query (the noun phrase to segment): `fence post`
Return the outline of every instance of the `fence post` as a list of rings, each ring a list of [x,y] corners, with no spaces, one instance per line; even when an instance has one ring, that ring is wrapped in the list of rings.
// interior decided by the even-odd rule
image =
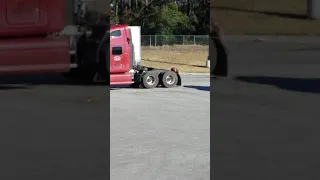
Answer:
[[[182,35],[183,39],[183,43],[182,43],[184,46],[185,42],[185,37],[186,36]]]
[[[193,40],[194,38],[194,45],[196,45],[196,37],[195,34]]]
[[[150,34],[149,39],[149,46],[153,45],[152,44],[152,37],[151,39],[152,36]]]
[[[155,35],[155,46],[157,46],[157,35]]]

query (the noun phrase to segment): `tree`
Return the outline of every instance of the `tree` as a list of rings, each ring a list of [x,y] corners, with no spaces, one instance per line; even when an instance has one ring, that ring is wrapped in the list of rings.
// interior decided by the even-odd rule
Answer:
[[[111,7],[112,11],[111,16],[111,24],[123,24],[138,25],[142,27],[142,34],[149,34],[153,35],[158,34],[174,35],[177,34],[209,34],[209,5],[208,0],[111,0]]]

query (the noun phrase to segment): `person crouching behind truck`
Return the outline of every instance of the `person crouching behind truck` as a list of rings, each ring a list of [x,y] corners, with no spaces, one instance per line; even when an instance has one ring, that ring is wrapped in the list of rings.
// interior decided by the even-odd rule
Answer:
[[[227,50],[223,42],[223,33],[221,28],[214,18],[210,18],[212,19],[210,25],[210,43],[209,48],[210,46],[209,53],[209,57],[213,65],[213,69],[210,72],[211,77],[217,78],[218,77],[227,77],[228,73],[228,61]],[[212,55],[217,54],[214,56]]]

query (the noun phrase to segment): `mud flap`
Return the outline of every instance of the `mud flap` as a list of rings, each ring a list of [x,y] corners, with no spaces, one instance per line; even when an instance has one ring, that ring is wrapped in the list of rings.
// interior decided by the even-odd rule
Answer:
[[[173,72],[175,72],[178,78],[178,81],[176,85],[179,86],[183,85],[182,84],[181,79],[181,75],[180,77],[179,71],[176,67],[172,67],[171,70]]]
[[[212,76],[227,77],[228,75],[228,61],[227,50],[221,40],[216,38],[212,38],[210,41],[210,45],[209,56],[211,64],[209,65],[211,66],[210,75]]]
[[[178,79],[178,81],[177,86],[181,86],[182,84],[181,79],[181,75],[180,77],[179,73],[177,73]]]

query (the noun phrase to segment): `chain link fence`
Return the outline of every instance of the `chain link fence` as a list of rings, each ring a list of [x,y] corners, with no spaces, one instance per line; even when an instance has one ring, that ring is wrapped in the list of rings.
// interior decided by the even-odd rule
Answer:
[[[154,46],[173,45],[209,45],[209,35],[142,35],[141,38],[141,45],[144,46]]]

